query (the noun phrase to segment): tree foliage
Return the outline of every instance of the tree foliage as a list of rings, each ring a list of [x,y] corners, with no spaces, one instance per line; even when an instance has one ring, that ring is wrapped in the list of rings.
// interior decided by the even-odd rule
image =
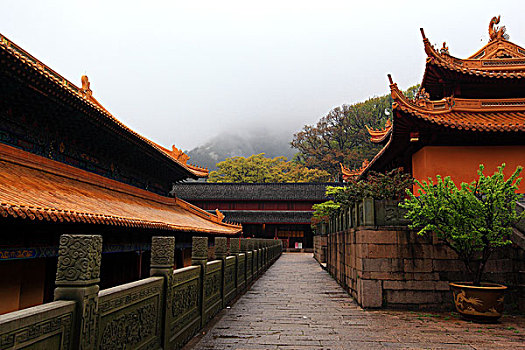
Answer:
[[[411,222],[410,228],[419,230],[417,234],[426,235],[436,233],[439,239],[455,251],[473,277],[474,285],[480,285],[481,277],[487,261],[493,251],[499,247],[510,244],[509,238],[512,231],[512,225],[520,218],[516,211],[516,202],[522,195],[515,193],[522,178],[518,178],[522,168],[518,167],[506,181],[503,172],[505,163],[491,177],[483,174],[484,166],[480,165],[478,173],[479,179],[469,184],[464,183],[458,188],[449,176],[443,178],[438,175],[435,182],[430,178],[426,181],[416,183],[420,188],[417,196],[408,191],[409,198],[399,205],[408,210],[406,216]]]
[[[339,211],[341,207],[341,204],[331,200],[321,203],[312,205],[312,209],[314,210],[312,222],[314,224],[321,222],[326,222],[332,214]]]
[[[285,157],[266,158],[263,152],[249,157],[237,157],[227,158],[225,161],[217,163],[218,170],[210,172],[207,182],[235,182],[258,183],[301,182],[323,182],[327,181],[329,177],[329,173],[323,170],[315,169],[310,169],[303,165],[292,161],[288,161]]]
[[[305,125],[302,130],[294,135],[291,145],[299,151],[297,158],[307,166],[327,170],[335,180],[340,176],[340,163],[351,168],[359,167],[365,159],[371,159],[381,147],[370,142],[366,126],[373,128],[382,128],[392,113],[392,99],[390,95],[379,97],[375,97],[363,102],[350,105],[343,105],[333,109],[315,125]],[[413,97],[419,86],[415,86],[408,89],[406,96]]]
[[[411,188],[413,181],[412,177],[408,174],[403,172],[403,168],[397,168],[384,174],[371,171],[366,179],[348,182],[343,186],[327,186],[326,191],[326,196],[331,200],[313,206],[314,212],[313,217],[315,223],[328,220],[331,215],[338,213],[341,209],[345,210],[356,202],[366,198],[373,198],[378,200],[385,199],[397,200],[406,197],[406,190]]]

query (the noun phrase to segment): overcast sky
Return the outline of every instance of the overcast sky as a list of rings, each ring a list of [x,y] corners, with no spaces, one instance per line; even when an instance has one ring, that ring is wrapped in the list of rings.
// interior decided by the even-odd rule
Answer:
[[[72,82],[80,86],[80,76],[87,73],[95,97],[116,117],[139,133],[165,146],[175,145],[188,151],[224,130],[255,127],[265,123],[271,127],[298,130],[305,124],[314,123],[333,107],[388,93],[387,72],[391,74],[402,89],[421,81],[425,58],[419,27],[423,27],[428,38],[440,47],[445,40],[453,56],[466,58],[488,42],[488,24],[493,15],[502,15],[500,25],[506,25],[511,41],[525,46],[524,1],[509,1],[305,1],[249,1],[193,0],[177,1],[131,1],[95,0],[83,1],[1,0],[0,32]]]

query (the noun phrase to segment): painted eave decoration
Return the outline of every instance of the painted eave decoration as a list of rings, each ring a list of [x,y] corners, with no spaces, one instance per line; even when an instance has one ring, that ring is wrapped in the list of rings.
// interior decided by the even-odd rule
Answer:
[[[476,132],[503,132],[520,133],[525,132],[525,98],[481,99],[475,99],[457,98],[452,95],[439,100],[431,100],[430,95],[424,88],[430,65],[435,65],[467,75],[481,76],[498,79],[511,78],[520,79],[525,76],[525,49],[508,41],[509,37],[505,27],[496,26],[500,20],[499,16],[491,19],[489,26],[489,43],[467,59],[460,59],[450,55],[448,47],[445,42],[440,50],[431,45],[422,28],[421,30],[425,51],[427,55],[427,63],[421,87],[414,99],[410,99],[405,96],[394,82],[390,74],[388,76],[393,102],[392,106],[393,112],[392,122],[388,121],[383,129],[375,130],[367,127],[372,142],[385,145],[368,164],[360,169],[350,170],[341,165],[343,178],[347,179],[364,176],[373,166],[377,161],[387,153],[395,138],[396,119],[403,115],[425,121],[437,126],[453,129]],[[419,135],[415,133],[410,136],[410,142],[419,142]]]
[[[144,143],[155,151],[160,153],[168,162],[174,163],[185,171],[188,177],[197,178],[208,177],[208,170],[191,164],[187,164],[187,160],[173,155],[173,152],[144,137],[126,126],[115,117],[107,110],[94,98],[88,77],[84,75],[81,78],[82,87],[80,88],[66,79],[46,65],[1,34],[0,35],[0,48],[40,74],[46,78],[51,82],[59,89],[65,90],[71,97],[81,100],[91,108],[100,113],[106,120],[109,123],[135,140]]]

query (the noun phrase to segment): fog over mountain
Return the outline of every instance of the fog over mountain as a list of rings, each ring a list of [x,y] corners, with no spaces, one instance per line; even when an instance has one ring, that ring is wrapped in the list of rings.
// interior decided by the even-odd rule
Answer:
[[[268,157],[285,156],[289,161],[297,151],[289,146],[295,131],[287,130],[277,130],[270,128],[259,128],[248,130],[235,130],[221,133],[211,139],[203,144],[186,153],[191,157],[190,163],[196,164],[203,167],[207,167],[211,170],[216,170],[216,163],[224,160],[229,157],[240,156],[247,157],[254,154],[264,153]]]

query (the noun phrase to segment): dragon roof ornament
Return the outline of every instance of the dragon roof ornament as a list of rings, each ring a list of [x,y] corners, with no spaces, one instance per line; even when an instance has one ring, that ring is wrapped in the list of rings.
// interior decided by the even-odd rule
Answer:
[[[489,28],[488,29],[490,38],[489,41],[504,40],[508,40],[509,36],[506,32],[506,27],[504,26],[499,27],[495,25],[499,24],[501,16],[494,16],[491,20],[489,24]]]

